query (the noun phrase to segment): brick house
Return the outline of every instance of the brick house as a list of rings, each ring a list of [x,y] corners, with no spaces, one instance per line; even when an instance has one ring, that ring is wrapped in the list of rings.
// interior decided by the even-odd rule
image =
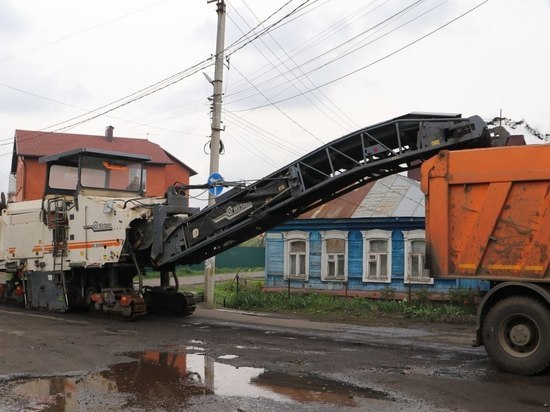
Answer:
[[[146,163],[144,172],[145,188],[147,196],[163,196],[167,188],[177,181],[188,185],[190,177],[197,174],[194,170],[163,149],[158,145],[145,139],[114,137],[113,129],[110,125],[106,130],[105,136],[20,130],[15,130],[14,148],[12,157],[11,174],[15,179],[15,187],[11,187],[11,198],[16,201],[40,199],[43,195],[45,182],[46,165],[38,162],[39,157],[60,153],[79,148],[90,148],[145,155],[149,156],[151,160]]]

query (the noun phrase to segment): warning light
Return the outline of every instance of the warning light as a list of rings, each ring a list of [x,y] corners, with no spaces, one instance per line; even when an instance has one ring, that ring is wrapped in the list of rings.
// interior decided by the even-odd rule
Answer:
[[[121,295],[120,302],[121,306],[128,306],[131,304],[132,300],[132,296],[130,295]]]

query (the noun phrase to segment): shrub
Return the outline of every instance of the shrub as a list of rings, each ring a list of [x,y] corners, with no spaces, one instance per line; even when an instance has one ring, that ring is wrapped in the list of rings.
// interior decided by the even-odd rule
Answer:
[[[391,287],[385,287],[381,289],[380,293],[382,298],[386,300],[393,300],[395,296],[395,289]]]
[[[448,292],[449,300],[452,304],[457,305],[461,305],[465,306],[472,305],[476,302],[475,301],[476,294],[472,289],[458,288],[457,289],[453,289]]]
[[[413,297],[414,301],[417,302],[422,305],[426,305],[429,301],[429,293],[427,289],[420,289],[416,291],[415,290]]]

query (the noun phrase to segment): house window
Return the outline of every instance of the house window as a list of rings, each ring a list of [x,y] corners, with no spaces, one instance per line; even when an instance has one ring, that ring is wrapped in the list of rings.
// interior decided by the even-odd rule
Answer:
[[[371,230],[363,232],[364,241],[363,282],[383,282],[387,283],[391,282],[391,232],[378,230]]]
[[[283,234],[285,241],[284,255],[285,265],[285,278],[290,279],[308,280],[308,271],[309,267],[308,263],[309,257],[309,250],[308,233],[303,232],[292,231]]]
[[[330,231],[321,233],[322,241],[322,256],[321,279],[325,281],[345,281],[347,278],[347,232],[335,231]]]
[[[426,250],[425,233],[423,230],[416,230],[414,231],[404,232],[405,252],[405,283],[414,283],[433,284],[433,278],[430,277],[428,271],[425,267],[425,248]]]
[[[289,242],[289,265],[290,263],[289,272],[290,276],[305,276],[306,250],[306,241],[296,240]]]

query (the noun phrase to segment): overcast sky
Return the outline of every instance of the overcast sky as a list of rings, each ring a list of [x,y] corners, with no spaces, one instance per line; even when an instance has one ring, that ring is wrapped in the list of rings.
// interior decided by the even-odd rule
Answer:
[[[289,163],[319,145],[364,126],[415,111],[478,114],[485,118],[497,116],[501,108],[505,117],[524,120],[546,132],[550,132],[550,0],[494,0],[486,2],[479,0],[345,0],[227,0],[226,47],[267,18],[264,28],[283,19],[266,34],[241,47],[231,46],[229,64],[224,73],[224,154],[220,161],[220,172],[226,180],[257,179]],[[202,183],[207,180],[209,157],[205,152],[210,132],[209,103],[212,87],[201,72],[213,77],[213,67],[202,67],[196,73],[139,100],[90,121],[72,125],[102,112],[86,113],[123,98],[207,60],[214,54],[217,16],[215,3],[207,4],[206,0],[72,0],[0,0],[0,190],[7,191],[14,131],[18,129],[57,131],[102,135],[107,125],[114,125],[114,136],[146,138],[158,144],[200,173],[191,182]],[[478,8],[449,24],[445,25],[479,4]]]

